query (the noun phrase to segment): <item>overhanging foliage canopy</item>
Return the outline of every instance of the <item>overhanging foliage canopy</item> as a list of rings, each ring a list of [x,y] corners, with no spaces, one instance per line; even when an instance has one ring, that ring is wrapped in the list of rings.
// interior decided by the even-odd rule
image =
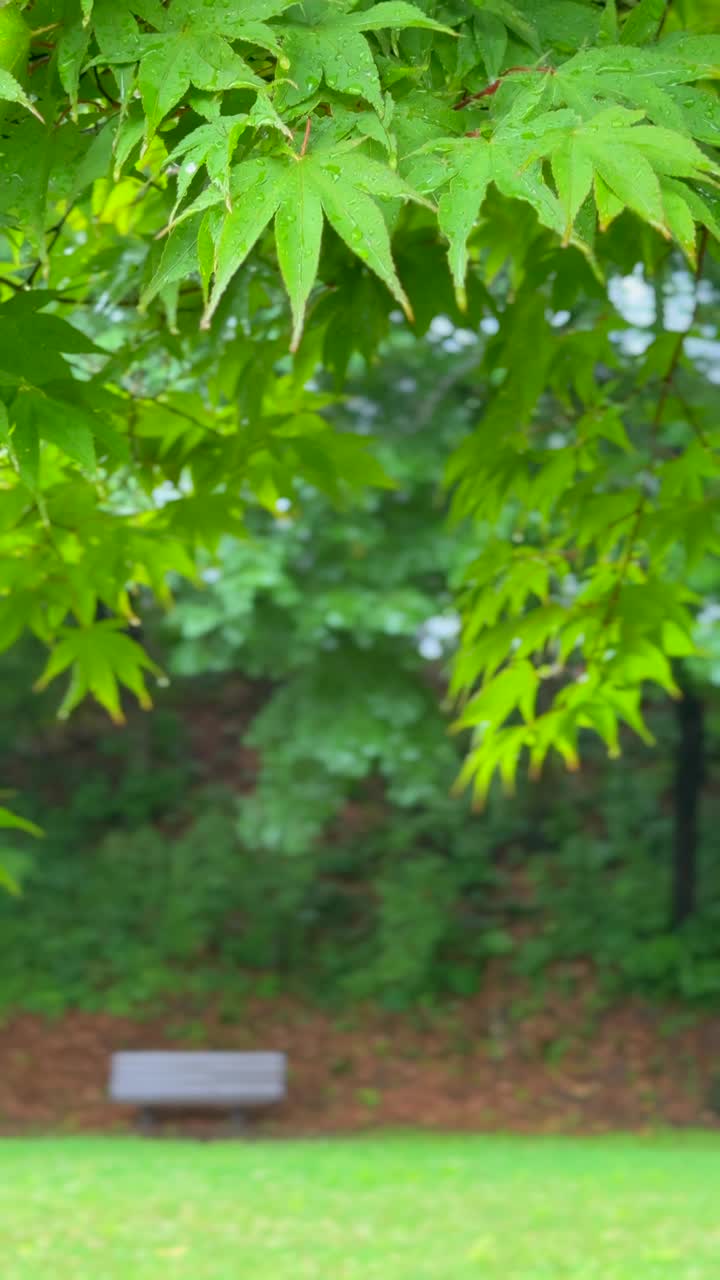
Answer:
[[[524,752],[536,771],[552,748],[574,766],[580,729],[595,729],[615,753],[621,721],[644,733],[640,696],[647,680],[673,691],[672,660],[693,651],[693,574],[718,547],[718,426],[711,385],[689,357],[684,340],[702,318],[720,226],[718,186],[720,26],[712,0],[416,0],[245,0],[0,0],[0,435],[0,645],[9,646],[28,629],[50,649],[41,685],[69,672],[63,715],[90,693],[120,719],[122,685],[146,704],[151,660],[129,634],[143,588],[167,600],[172,574],[193,576],[196,550],[243,531],[243,508],[297,501],[308,483],[342,502],[369,485],[390,485],[367,436],[333,430],[322,410],[340,393],[350,361],[376,356],[395,308],[421,334],[436,315],[495,331],[473,373],[484,401],[476,431],[447,462],[454,515],[475,522],[479,548],[459,600],[465,624],[452,684],[473,739],[464,777],[482,795],[496,770],[510,782]],[[682,332],[663,333],[634,364],[619,350],[607,280],[638,265],[659,280],[673,256],[684,257],[695,278],[693,303]]]

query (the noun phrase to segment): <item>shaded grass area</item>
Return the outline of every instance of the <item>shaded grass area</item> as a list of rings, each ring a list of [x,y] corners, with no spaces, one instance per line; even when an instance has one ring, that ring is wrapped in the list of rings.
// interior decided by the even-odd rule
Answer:
[[[575,1139],[384,1135],[338,1140],[201,1144],[185,1141],[104,1138],[13,1139],[0,1142],[0,1254],[3,1280],[235,1280],[305,1280],[659,1280],[713,1280],[720,1275],[720,1140],[716,1135],[676,1135]]]

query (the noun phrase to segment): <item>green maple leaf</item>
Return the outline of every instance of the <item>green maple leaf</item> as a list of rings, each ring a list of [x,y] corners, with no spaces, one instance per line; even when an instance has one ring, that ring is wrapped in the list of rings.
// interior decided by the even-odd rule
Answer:
[[[260,174],[235,212],[228,217],[217,243],[215,281],[204,323],[208,322],[226,285],[274,214],[278,214],[275,228],[279,262],[293,310],[292,350],[297,347],[302,331],[306,302],[317,272],[324,217],[356,256],[380,277],[409,316],[411,308],[397,275],[392,258],[389,235],[382,213],[372,196],[396,196],[405,200],[417,198],[414,192],[391,170],[365,156],[342,150],[310,153],[287,163],[276,162],[271,175]],[[252,211],[249,225],[246,210]]]
[[[290,84],[282,86],[280,98],[290,107],[314,94],[322,80],[330,90],[367,100],[381,113],[383,105],[382,92],[377,67],[364,32],[385,29],[424,28],[454,34],[450,29],[427,17],[420,9],[404,0],[382,0],[369,9],[350,13],[331,8],[321,0],[307,0],[295,21],[279,25]]]
[[[0,305],[0,384],[18,385],[24,382],[39,386],[54,380],[67,378],[69,370],[64,354],[91,353],[100,350],[83,333],[59,317],[41,313],[41,309],[52,301],[52,293],[18,292],[7,302]]]
[[[409,316],[411,307],[396,273],[386,223],[374,197],[426,202],[393,170],[358,151],[357,138],[304,154],[250,159],[233,169],[230,187],[233,210],[225,215],[216,238],[213,268],[214,280],[202,324],[207,327],[227,286],[273,218],[279,263],[293,311],[292,350],[298,348],[308,296],[317,274],[323,226],[326,219],[346,244],[386,285]],[[142,297],[144,307],[171,278],[177,279],[198,268],[195,247],[197,211],[220,201],[218,192],[208,192],[190,207],[191,220],[178,222],[156,274]]]
[[[262,21],[239,14],[236,6],[229,3],[202,4],[195,0],[176,0],[168,9],[153,2],[148,4],[135,0],[101,0],[95,15],[95,30],[104,58],[97,60],[117,64],[139,62],[138,83],[146,115],[146,142],[152,137],[159,124],[187,93],[191,86],[214,93],[235,88],[264,90],[264,83],[233,47],[233,42],[241,40],[281,53],[273,33]],[[253,15],[276,14],[286,6],[282,3],[263,3],[259,0],[253,7]],[[138,12],[145,21],[156,28],[156,33],[141,32],[134,15]]]
[[[614,98],[650,110],[653,103],[659,109],[671,110],[668,92],[677,86],[699,80],[716,78],[720,73],[720,37],[701,37],[683,36],[662,41],[659,45],[643,48],[616,46],[582,51],[558,67],[552,78],[552,90],[555,102],[565,101],[574,106],[579,96],[590,102],[595,97],[606,100]]]
[[[603,228],[626,206],[668,236],[677,228],[677,240],[690,255],[689,207],[678,202],[678,192],[663,198],[662,178],[704,180],[720,175],[720,168],[687,136],[669,129],[643,123],[643,112],[633,112],[621,107],[609,107],[586,121],[578,120],[572,128],[557,128],[558,117],[566,118],[566,112],[550,112],[532,121],[532,131],[537,132],[538,142],[529,154],[550,155],[558,195],[565,214],[565,243],[571,237],[576,216],[594,185],[600,223]]]
[[[150,36],[143,38],[152,45],[140,62],[138,82],[146,114],[146,138],[152,137],[158,125],[187,92],[191,84],[200,89],[214,92],[236,88],[264,89],[264,83],[222,37],[199,26],[188,25],[161,36]]]
[[[123,633],[124,621],[111,619],[90,626],[64,629],[35,687],[40,691],[65,670],[71,670],[70,684],[59,711],[60,718],[66,718],[89,692],[105,708],[116,723],[122,723],[124,718],[120,701],[120,686],[124,685],[134,693],[143,707],[148,708],[151,704],[144,677],[145,670],[160,676],[160,670],[139,645]]]
[[[93,433],[89,424],[92,420],[87,412],[77,407],[51,397],[35,389],[27,389],[19,392],[12,409],[18,435],[29,445],[34,433],[38,441],[42,439],[54,445],[66,455],[85,469],[93,471],[96,463]]]
[[[454,175],[438,203],[438,222],[449,243],[449,261],[459,305],[465,307],[465,280],[468,258],[467,241],[477,222],[490,185],[494,183],[503,195],[530,203],[542,223],[557,232],[562,228],[562,211],[557,198],[544,183],[539,163],[524,163],[526,156],[498,138],[492,142],[479,138],[465,138],[442,146],[449,158]]]
[[[467,241],[477,221],[489,185],[493,181],[504,195],[530,202],[542,224],[562,235],[564,244],[573,243],[590,252],[576,229],[576,219],[593,191],[601,228],[605,229],[625,207],[633,211],[667,237],[674,237],[692,262],[695,254],[693,217],[706,225],[710,210],[692,213],[701,199],[693,189],[676,184],[679,179],[712,181],[720,175],[720,168],[684,133],[646,123],[643,111],[632,111],[620,106],[589,107],[590,118],[584,118],[581,111],[564,108],[524,118],[524,109],[516,105],[509,118],[498,127],[491,141],[470,138],[440,144],[443,159],[437,165],[438,184],[450,182],[439,199],[439,226],[449,240],[451,269],[460,305],[464,305],[464,282],[467,266]],[[549,189],[539,159],[550,158],[556,194]]]

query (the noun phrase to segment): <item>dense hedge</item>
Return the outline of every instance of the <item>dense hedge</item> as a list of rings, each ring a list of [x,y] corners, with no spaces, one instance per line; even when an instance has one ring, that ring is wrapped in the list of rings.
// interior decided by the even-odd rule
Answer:
[[[71,1007],[124,1012],[179,992],[196,995],[200,1003],[219,993],[229,1009],[248,989],[288,989],[336,1003],[376,998],[392,1007],[472,993],[481,983],[490,956],[539,983],[562,977],[569,959],[590,958],[608,995],[624,990],[705,1003],[720,998],[720,869],[716,845],[719,798],[708,797],[701,850],[702,908],[680,932],[668,931],[671,718],[661,709],[654,715],[663,749],[630,754],[622,769],[594,760],[578,780],[556,773],[512,800],[495,793],[485,814],[473,815],[442,791],[406,808],[387,801],[377,783],[360,789],[326,837],[292,853],[250,845],[241,837],[253,798],[202,780],[213,760],[192,759],[190,730],[200,705],[221,739],[234,714],[204,691],[187,689],[182,714],[170,707],[111,734],[80,722],[59,748],[67,800],[61,802],[56,768],[47,769],[49,753],[23,756],[26,779],[35,774],[35,813],[48,833],[27,867],[22,898],[0,897],[0,1005],[53,1013]]]

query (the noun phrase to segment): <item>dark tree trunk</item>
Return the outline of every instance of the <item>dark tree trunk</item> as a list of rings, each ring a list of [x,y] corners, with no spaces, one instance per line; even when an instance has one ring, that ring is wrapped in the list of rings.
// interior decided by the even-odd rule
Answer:
[[[673,868],[671,914],[671,926],[676,928],[695,912],[697,897],[698,817],[705,770],[704,705],[685,670],[679,669],[676,674],[683,695],[675,705],[678,734],[675,759],[674,797]]]

